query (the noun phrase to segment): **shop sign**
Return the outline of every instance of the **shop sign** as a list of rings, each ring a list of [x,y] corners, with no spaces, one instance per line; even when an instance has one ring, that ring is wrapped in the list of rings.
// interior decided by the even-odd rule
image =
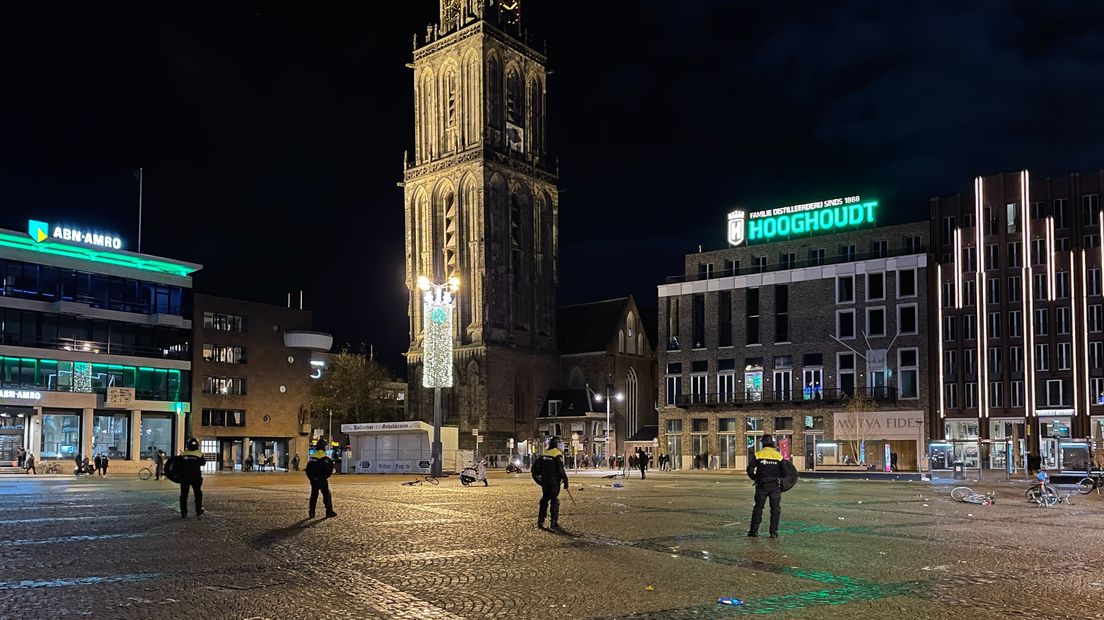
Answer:
[[[1073,417],[1077,414],[1074,408],[1062,408],[1060,409],[1036,409],[1036,415],[1040,417],[1060,416],[1063,417]]]
[[[389,460],[362,460],[357,463],[357,471],[361,473],[430,473],[430,461],[422,459],[411,459]]]
[[[401,422],[371,423],[341,424],[341,432],[345,433],[356,432],[386,431],[405,430],[420,430],[422,423],[418,421],[405,421]]]
[[[840,411],[833,414],[834,436],[837,440],[853,440],[862,439],[873,440],[906,439],[914,440],[921,436],[924,421],[922,412],[917,411],[895,412],[878,411],[870,412],[854,412]]]
[[[117,387],[108,387],[104,404],[108,408],[127,408],[133,405],[135,398],[135,388]]]
[[[878,200],[862,201],[861,196],[855,195],[753,212],[734,210],[728,214],[727,238],[730,245],[735,246],[771,241],[775,239],[830,233],[875,223]]]
[[[38,391],[19,390],[9,389],[0,389],[0,398],[19,400],[25,400],[38,401],[42,399],[42,393]]]
[[[106,234],[81,227],[64,226],[58,225],[52,226],[47,222],[32,220],[28,220],[28,233],[37,244],[49,239],[60,241],[71,242],[117,250],[122,248],[121,238],[110,234]]]

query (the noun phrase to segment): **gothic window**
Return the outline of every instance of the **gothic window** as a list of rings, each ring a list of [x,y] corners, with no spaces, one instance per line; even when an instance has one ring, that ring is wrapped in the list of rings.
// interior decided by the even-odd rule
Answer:
[[[473,144],[478,142],[481,134],[479,120],[481,115],[480,104],[481,99],[480,95],[479,60],[473,55],[466,60],[462,86],[465,96],[462,104],[464,128],[464,144]]]
[[[636,433],[638,429],[638,380],[634,368],[629,368],[626,377],[626,385],[625,389],[626,405],[627,427],[625,433],[625,437],[630,437]]]
[[[512,124],[519,126],[524,126],[524,96],[521,78],[515,69],[510,68],[507,78],[507,121]]]
[[[532,292],[529,285],[529,273],[525,240],[525,223],[524,216],[526,209],[526,200],[521,196],[515,194],[510,196],[510,248],[512,281],[511,285],[512,313],[515,328],[528,330],[530,323],[529,319],[531,308]]]
[[[621,351],[636,355],[635,345],[636,339],[636,321],[634,313],[629,312],[626,318],[627,346]]]
[[[426,161],[432,158],[435,152],[433,136],[436,135],[436,127],[434,109],[434,79],[432,73],[427,70],[422,84],[419,110],[421,142],[421,160]]]
[[[444,83],[445,105],[445,129],[446,149],[451,150],[455,150],[457,142],[457,81],[455,71],[450,70],[445,77]]]
[[[488,65],[488,97],[490,124],[496,128],[501,128],[503,123],[502,112],[502,79],[501,70],[495,58],[490,58]]]
[[[568,388],[580,388],[585,387],[586,381],[582,370],[578,367],[573,367],[570,373],[568,383]]]
[[[446,190],[443,197],[444,229],[444,242],[443,246],[444,258],[444,268],[442,272],[445,279],[457,275],[459,268],[459,236],[457,212],[458,212],[455,196],[451,190]]]
[[[625,334],[624,330],[619,330],[618,335],[618,353],[625,353],[626,350],[625,345]]]
[[[543,96],[541,84],[540,80],[534,80],[530,83],[529,94],[530,115],[529,131],[531,150],[530,152],[538,155],[543,153]]]

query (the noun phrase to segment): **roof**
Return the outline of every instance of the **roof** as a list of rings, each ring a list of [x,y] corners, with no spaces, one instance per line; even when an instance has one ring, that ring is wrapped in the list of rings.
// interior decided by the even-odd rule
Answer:
[[[658,425],[642,426],[634,435],[626,440],[626,442],[645,442],[650,443],[658,437]]]
[[[538,416],[540,418],[557,417],[548,415],[549,401],[561,401],[558,417],[578,416],[582,416],[589,412],[599,411],[596,403],[586,387],[580,388],[573,388],[553,389],[549,391]],[[604,406],[600,409],[604,412]]]
[[[658,307],[644,308],[637,307],[643,331],[648,340],[651,345],[653,350],[658,349],[657,343],[658,341]]]
[[[559,353],[566,354],[596,352],[605,352],[616,337],[617,326],[624,312],[629,298],[623,297],[603,301],[558,307],[556,316],[557,342]]]

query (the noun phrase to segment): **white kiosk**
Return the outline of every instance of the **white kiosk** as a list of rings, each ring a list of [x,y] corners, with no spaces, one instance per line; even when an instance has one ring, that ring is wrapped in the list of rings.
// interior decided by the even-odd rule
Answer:
[[[356,465],[356,473],[430,473],[433,426],[422,421],[401,421],[394,422],[345,424],[341,425],[341,432],[349,435],[353,459]],[[457,471],[458,427],[444,425],[441,429],[442,451],[442,469],[446,471]]]

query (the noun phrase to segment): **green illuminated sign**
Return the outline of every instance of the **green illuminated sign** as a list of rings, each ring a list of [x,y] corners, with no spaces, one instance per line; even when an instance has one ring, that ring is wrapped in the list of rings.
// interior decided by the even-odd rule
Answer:
[[[55,240],[51,237],[37,235],[34,227],[29,227],[28,235],[15,235],[0,231],[0,246],[41,253],[131,268],[141,270],[168,274],[185,277],[196,271],[199,267],[155,259],[145,256],[107,250],[99,247],[79,245]]]
[[[749,213],[739,209],[728,214],[728,242],[735,246],[759,242],[768,242],[775,239],[829,233],[874,224],[878,204],[877,200],[863,201],[858,195]]]

